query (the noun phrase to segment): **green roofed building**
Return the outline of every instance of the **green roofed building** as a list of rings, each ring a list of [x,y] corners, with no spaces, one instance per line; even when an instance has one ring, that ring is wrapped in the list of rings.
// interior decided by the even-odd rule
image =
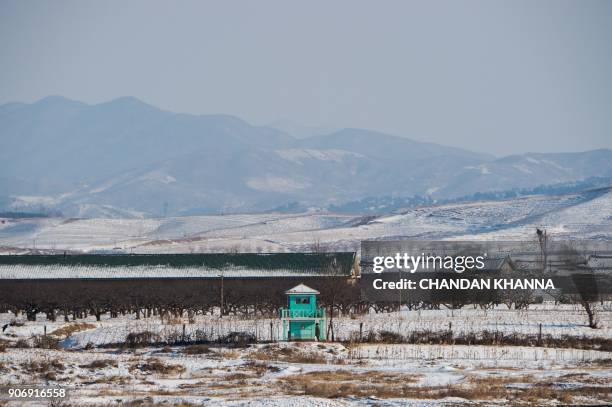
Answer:
[[[231,278],[282,277],[317,276],[350,276],[354,274],[355,264],[355,252],[331,252],[329,253],[273,253],[267,254],[245,253],[227,254],[223,253],[203,254],[89,254],[67,255],[0,255],[0,280],[7,279],[119,279],[158,278]]]

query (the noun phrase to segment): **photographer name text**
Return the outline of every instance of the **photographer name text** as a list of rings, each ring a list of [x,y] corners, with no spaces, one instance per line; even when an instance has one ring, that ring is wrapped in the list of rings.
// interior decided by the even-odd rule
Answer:
[[[484,290],[532,290],[541,289],[546,290],[555,288],[553,280],[549,278],[515,279],[509,278],[473,278],[475,279],[465,278],[439,279],[432,278],[425,278],[417,281],[406,279],[401,279],[398,281],[385,281],[382,279],[377,279],[373,280],[373,288],[379,290]]]

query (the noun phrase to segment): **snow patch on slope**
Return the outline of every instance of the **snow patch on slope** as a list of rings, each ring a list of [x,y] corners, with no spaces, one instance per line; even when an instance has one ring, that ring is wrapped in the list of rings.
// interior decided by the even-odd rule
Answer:
[[[276,150],[277,155],[286,160],[302,164],[304,160],[312,159],[317,160],[326,161],[341,162],[345,157],[363,158],[364,156],[360,154],[343,150],[335,149],[316,150],[314,149],[284,149],[280,150]]]
[[[264,177],[248,178],[245,184],[252,189],[261,191],[285,193],[298,190],[304,189],[312,185],[307,181],[299,181],[295,179],[272,176],[268,176]]]

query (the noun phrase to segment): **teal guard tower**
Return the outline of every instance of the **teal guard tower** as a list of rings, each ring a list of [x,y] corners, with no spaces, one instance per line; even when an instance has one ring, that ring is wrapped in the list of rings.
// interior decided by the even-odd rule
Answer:
[[[320,294],[317,290],[311,288],[303,284],[300,284],[285,292],[288,297],[288,308],[281,308],[280,312],[282,321],[283,337],[284,340],[325,340],[326,325],[325,308],[316,306],[316,296]]]

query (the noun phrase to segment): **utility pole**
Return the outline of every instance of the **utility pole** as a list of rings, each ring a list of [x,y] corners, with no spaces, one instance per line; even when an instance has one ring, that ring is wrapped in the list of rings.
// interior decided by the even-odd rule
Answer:
[[[399,306],[398,310],[400,316],[401,314],[402,294],[402,289],[399,290]],[[399,271],[398,276],[398,283],[402,284],[401,283],[401,276],[402,276],[401,272],[401,268],[399,268],[398,271]]]
[[[541,252],[543,264],[542,265],[542,272],[545,272],[546,270],[548,254],[547,239],[547,232],[545,228],[542,232],[542,230],[538,228],[536,228],[536,232],[537,234]]]
[[[222,318],[224,311],[224,275],[222,270],[220,277],[221,277],[221,282],[220,309],[220,318]]]

